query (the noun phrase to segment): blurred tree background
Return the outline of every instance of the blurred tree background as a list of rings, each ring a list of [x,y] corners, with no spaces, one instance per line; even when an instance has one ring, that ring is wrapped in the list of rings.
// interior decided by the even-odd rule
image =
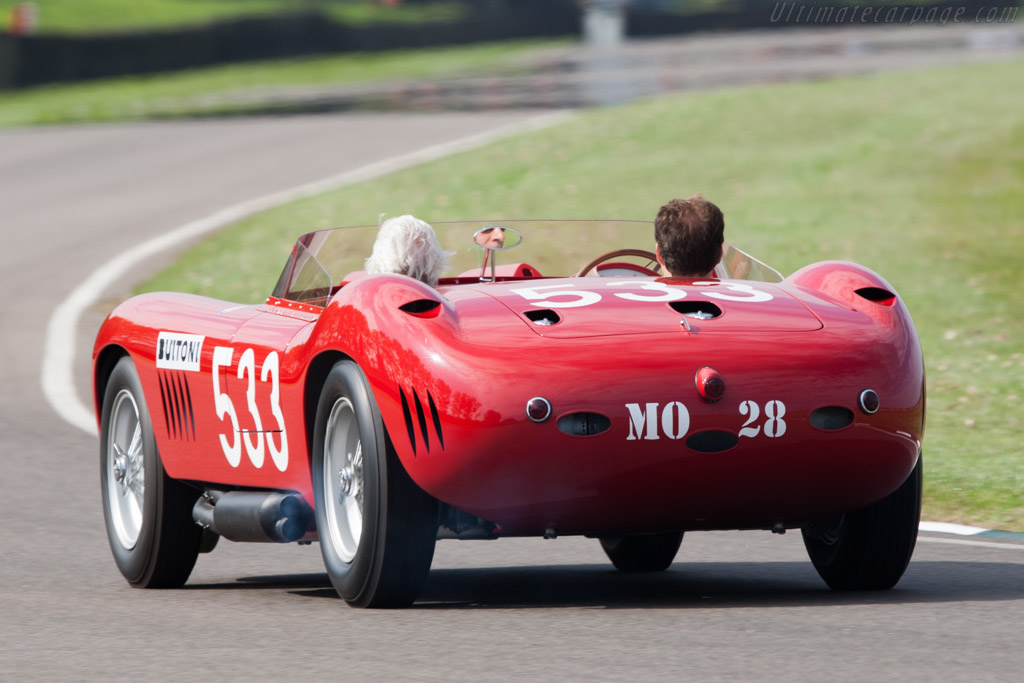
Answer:
[[[0,15],[9,17],[0,33],[0,90],[50,83],[179,70],[226,63],[278,59],[301,56],[418,48],[530,38],[581,35],[585,12],[608,11],[621,12],[623,31],[629,38],[703,31],[822,25],[818,22],[779,20],[789,6],[870,8],[925,7],[944,9],[1000,8],[1017,13],[1021,0],[832,0],[824,2],[787,2],[780,0],[86,0],[0,0]]]

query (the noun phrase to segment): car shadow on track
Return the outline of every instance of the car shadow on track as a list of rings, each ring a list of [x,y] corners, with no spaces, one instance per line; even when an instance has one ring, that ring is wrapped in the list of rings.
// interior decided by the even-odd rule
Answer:
[[[318,592],[314,589],[326,588],[334,595],[328,575],[324,573],[309,573],[305,574],[294,574],[242,577],[232,582],[206,583],[187,583],[181,590],[286,590],[303,593],[303,589],[309,589],[309,592]]]
[[[522,607],[680,608],[802,606],[856,604],[882,604],[1024,600],[1024,580],[1019,563],[946,562],[914,562],[901,582],[893,590],[870,592],[838,592],[829,590],[807,562],[741,562],[737,563],[677,563],[664,573],[624,574],[599,564],[433,570],[413,609],[476,609]],[[305,597],[338,598],[326,575],[307,575],[308,585],[296,585],[296,577],[253,577],[240,580],[240,587],[277,587]]]

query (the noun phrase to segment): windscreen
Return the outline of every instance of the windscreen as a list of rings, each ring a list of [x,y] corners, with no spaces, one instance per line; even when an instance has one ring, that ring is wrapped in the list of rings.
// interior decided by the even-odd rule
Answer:
[[[447,267],[442,274],[441,284],[457,284],[490,278],[493,270],[498,280],[517,277],[515,264],[524,264],[530,277],[563,277],[577,274],[582,267],[604,254],[622,249],[654,250],[653,224],[645,221],[623,221],[485,220],[481,221],[441,222],[432,224],[441,245],[449,254]],[[363,269],[377,234],[378,226],[360,226],[317,231],[300,237],[274,291],[274,297],[323,306],[335,288]],[[783,280],[779,273],[736,248],[726,245],[722,262],[716,270],[717,277],[777,282]],[[625,256],[612,259],[654,269],[658,265],[645,257]],[[504,235],[504,242],[487,241],[496,231]],[[486,249],[483,245],[504,247],[496,250]]]

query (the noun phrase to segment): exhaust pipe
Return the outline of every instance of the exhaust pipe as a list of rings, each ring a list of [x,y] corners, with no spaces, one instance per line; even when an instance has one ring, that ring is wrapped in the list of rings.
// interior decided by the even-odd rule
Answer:
[[[244,542],[269,542],[286,543],[296,541],[304,537],[310,516],[310,509],[299,495],[295,493],[234,491],[230,492],[208,491],[196,501],[192,513],[194,521],[200,526],[210,530],[231,541]]]

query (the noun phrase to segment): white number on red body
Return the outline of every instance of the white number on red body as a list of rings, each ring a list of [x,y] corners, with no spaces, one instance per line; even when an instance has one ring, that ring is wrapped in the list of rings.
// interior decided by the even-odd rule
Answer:
[[[552,308],[572,308],[589,306],[599,303],[603,298],[601,292],[579,288],[575,282],[559,282],[561,283],[510,289],[510,291],[537,305]],[[684,299],[687,295],[687,290],[659,281],[631,280],[610,280],[598,283],[587,282],[586,286],[603,286],[607,288],[630,288],[638,291],[614,292],[614,296],[626,300],[638,302],[666,302]],[[774,299],[773,295],[745,283],[713,281],[695,281],[691,285],[702,287],[704,296],[721,300],[754,303],[766,302]]]
[[[765,302],[773,299],[772,294],[756,289],[748,284],[736,282],[704,281],[695,281],[691,285],[709,288],[705,296],[722,300],[745,302]],[[717,291],[720,286],[733,294]]]
[[[763,424],[764,435],[769,438],[777,438],[783,436],[786,431],[786,424],[783,418],[786,412],[785,404],[778,400],[770,400],[764,405],[765,420]],[[739,408],[740,415],[748,416],[738,434],[739,437],[757,437],[763,427],[757,423],[761,412],[760,408],[756,402],[747,400],[740,403]]]
[[[219,434],[219,440],[224,454],[231,467],[239,467],[243,443],[249,459],[254,467],[261,468],[265,460],[265,451],[269,451],[272,460],[279,471],[286,471],[288,463],[288,446],[284,419],[280,404],[279,358],[276,351],[270,352],[261,364],[261,370],[257,373],[255,351],[250,347],[243,351],[239,360],[236,374],[237,378],[246,381],[246,405],[254,424],[254,430],[240,430],[236,409],[230,395],[221,388],[221,369],[228,372],[233,362],[234,349],[230,347],[215,347],[211,372],[215,407],[219,419],[229,421],[229,434]],[[271,384],[270,399],[271,414],[277,426],[277,430],[264,430],[262,416],[256,400],[256,382]],[[275,442],[274,435],[279,435],[280,447]]]
[[[511,291],[534,303],[539,306],[545,306],[551,308],[571,308],[591,305],[600,302],[601,296],[598,292],[574,289],[574,283],[560,283],[551,285],[540,285],[532,287],[511,289]]]
[[[681,439],[687,435],[691,421],[688,409],[681,401],[671,401],[663,406],[658,402],[635,403],[625,404],[629,421],[629,432],[626,440],[658,440],[663,436],[675,440]],[[763,412],[765,419],[761,421],[762,410],[758,403],[745,399],[739,403],[739,413],[746,418],[738,432],[739,437],[754,438],[763,433],[766,438],[780,438],[786,433],[787,426],[784,419],[786,408],[783,402],[778,400],[771,400],[765,403]]]

